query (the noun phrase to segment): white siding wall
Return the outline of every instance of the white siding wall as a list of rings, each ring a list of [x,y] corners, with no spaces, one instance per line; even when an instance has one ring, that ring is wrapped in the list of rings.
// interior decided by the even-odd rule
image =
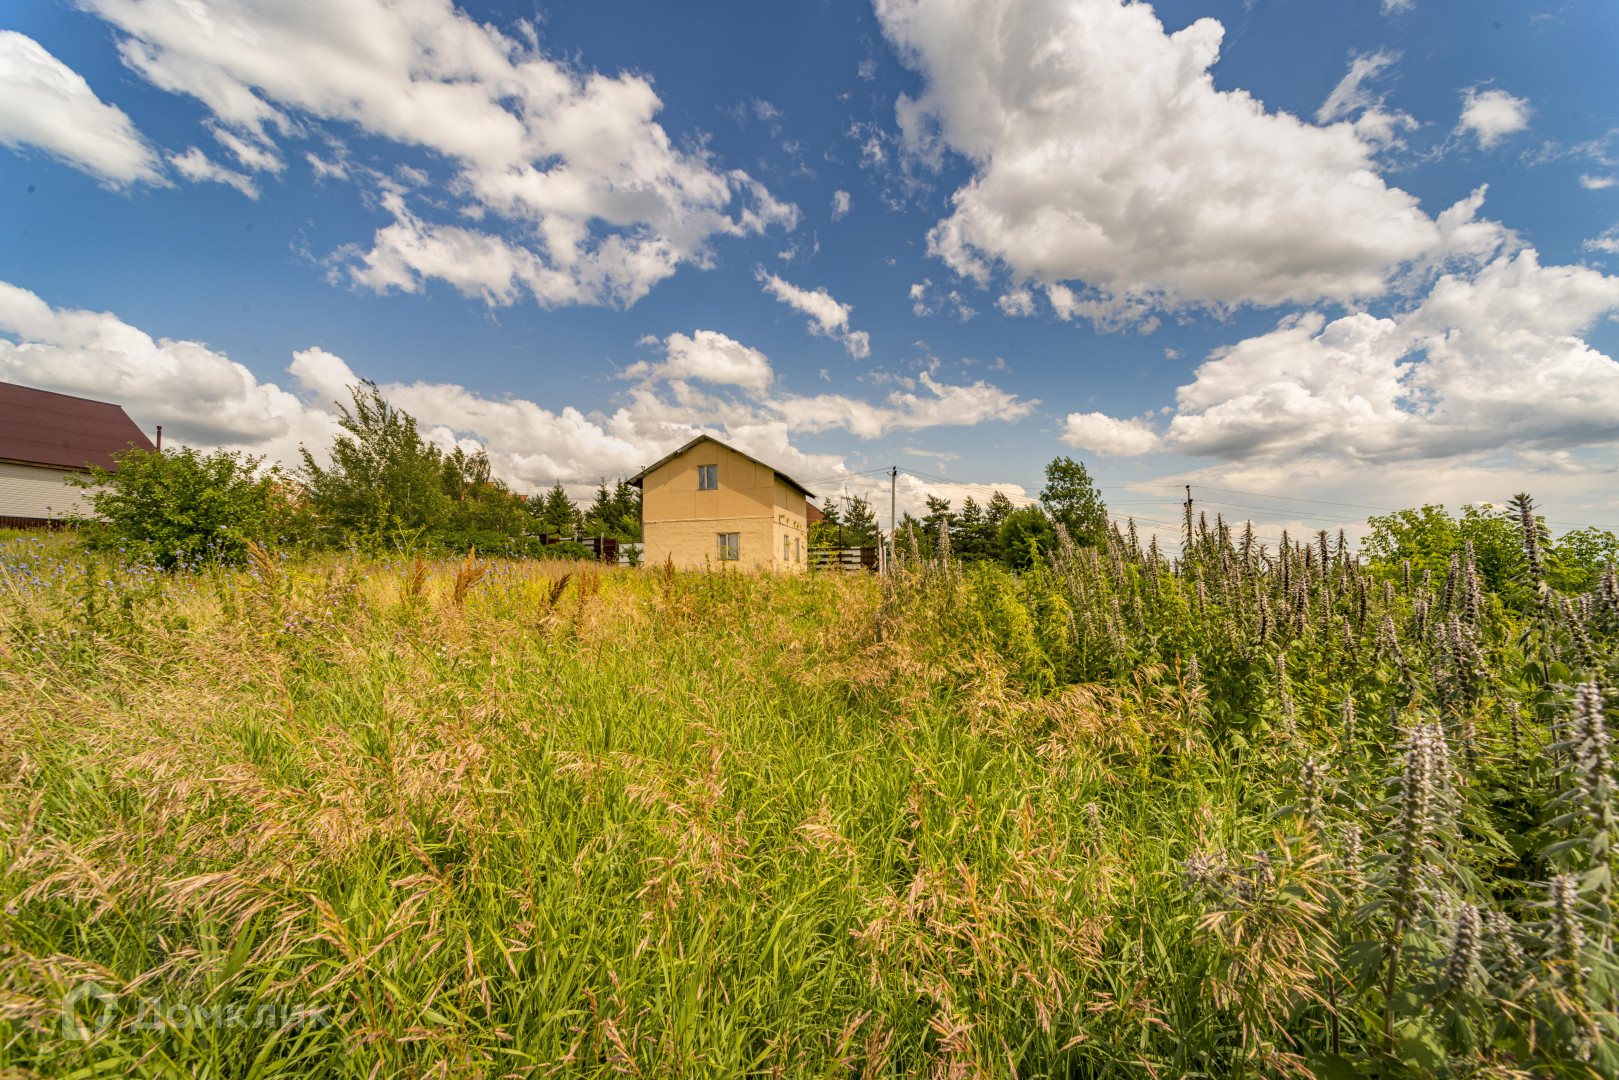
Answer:
[[[0,462],[0,517],[61,518],[70,513],[90,513],[84,490],[68,486],[64,480],[72,471],[55,468]]]

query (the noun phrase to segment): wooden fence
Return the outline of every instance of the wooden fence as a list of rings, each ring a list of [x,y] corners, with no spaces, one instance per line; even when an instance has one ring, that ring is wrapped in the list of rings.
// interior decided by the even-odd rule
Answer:
[[[876,546],[838,548],[810,548],[808,563],[810,569],[816,571],[838,571],[850,573],[867,572],[875,573],[878,569],[878,550]]]

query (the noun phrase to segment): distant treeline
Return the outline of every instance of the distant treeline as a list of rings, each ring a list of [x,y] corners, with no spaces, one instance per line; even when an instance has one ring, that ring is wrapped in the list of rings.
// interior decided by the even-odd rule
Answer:
[[[218,560],[239,565],[249,545],[465,552],[471,547],[490,555],[585,558],[590,552],[574,539],[601,536],[634,543],[642,538],[641,491],[624,480],[600,485],[590,506],[581,510],[558,482],[546,493],[523,497],[493,475],[485,450],[444,452],[421,437],[414,417],[389,403],[368,380],[351,387],[351,405],[340,405],[336,434],[324,465],[306,448],[301,448],[302,466],[291,471],[237,451],[130,451],[121,455],[117,472],[96,469],[80,481],[97,516],[79,521],[80,534],[91,549],[120,551],[171,568]],[[982,505],[969,496],[959,505],[930,495],[923,518],[904,513],[897,528],[906,548],[929,558],[945,552],[966,563],[994,562],[1019,571],[1044,561],[1059,548],[1059,526],[1078,547],[1105,547],[1117,528],[1085,465],[1062,456],[1048,464],[1038,503],[1017,507],[998,489]],[[1465,506],[1453,517],[1439,504],[1372,517],[1359,554],[1374,571],[1445,575],[1453,558],[1473,561],[1488,588],[1512,602],[1519,594],[1521,506]],[[1585,526],[1555,538],[1540,524],[1548,582],[1569,593],[1588,591],[1609,562],[1619,561],[1619,539],[1610,531]],[[844,506],[829,497],[809,534],[812,548],[876,545],[881,531],[876,509],[857,495]]]
[[[603,480],[590,507],[581,511],[559,483],[543,494],[522,496],[493,475],[485,450],[444,452],[422,438],[414,418],[389,402],[368,380],[351,387],[351,405],[339,405],[338,428],[324,466],[306,446],[301,448],[302,466],[292,471],[240,452],[181,449],[160,453],[134,450],[119,455],[117,472],[97,468],[80,481],[97,516],[78,521],[82,540],[93,550],[119,550],[173,569],[215,560],[240,564],[250,542],[270,547],[345,548],[466,552],[470,547],[495,556],[588,557],[589,551],[575,538],[603,536],[623,541],[641,540],[641,492],[621,478],[611,487]]]
[[[968,562],[995,561],[1019,570],[1056,548],[1056,525],[1061,524],[1075,542],[1084,547],[1104,543],[1109,526],[1106,506],[1085,466],[1064,456],[1051,462],[1045,469],[1045,482],[1038,503],[1017,508],[1005,493],[997,489],[983,505],[969,495],[956,511],[951,501],[934,495],[926,498],[927,513],[919,519],[907,511],[896,525],[901,538],[914,537],[917,550],[930,557],[946,545],[953,556]],[[880,525],[870,502],[856,495],[843,510],[829,497],[820,509],[825,518],[810,528],[811,547],[867,546],[876,544]]]

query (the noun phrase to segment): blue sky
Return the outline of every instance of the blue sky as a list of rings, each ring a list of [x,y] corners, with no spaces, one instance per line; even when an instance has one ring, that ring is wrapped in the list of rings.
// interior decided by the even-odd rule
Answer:
[[[830,489],[886,465],[1034,494],[1044,462],[1065,453],[1088,462],[1117,511],[1163,518],[1178,484],[1273,529],[1353,522],[1370,506],[1493,500],[1534,490],[1561,521],[1617,526],[1619,250],[1619,11],[1607,3],[1116,3],[1111,0],[889,0],[781,5],[330,3],[21,0],[0,17],[0,379],[124,402],[138,421],[182,440],[284,457],[330,433],[329,400],[356,376],[379,381],[441,442],[476,440],[518,488],[625,472],[708,430]],[[908,477],[904,498],[971,492]]]

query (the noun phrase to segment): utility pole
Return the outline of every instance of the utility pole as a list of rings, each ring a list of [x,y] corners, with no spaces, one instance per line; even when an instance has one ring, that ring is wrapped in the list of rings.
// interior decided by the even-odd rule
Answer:
[[[896,500],[897,476],[897,466],[891,466],[891,488],[890,531],[889,544],[893,545],[897,536]]]
[[[1190,484],[1186,484],[1185,488],[1186,492],[1185,511],[1185,521],[1186,537],[1183,547],[1183,560],[1189,560],[1193,547],[1195,535],[1193,511],[1193,501]]]
[[[890,525],[890,535],[893,536],[897,527],[896,509],[897,466],[891,466],[891,502]]]

